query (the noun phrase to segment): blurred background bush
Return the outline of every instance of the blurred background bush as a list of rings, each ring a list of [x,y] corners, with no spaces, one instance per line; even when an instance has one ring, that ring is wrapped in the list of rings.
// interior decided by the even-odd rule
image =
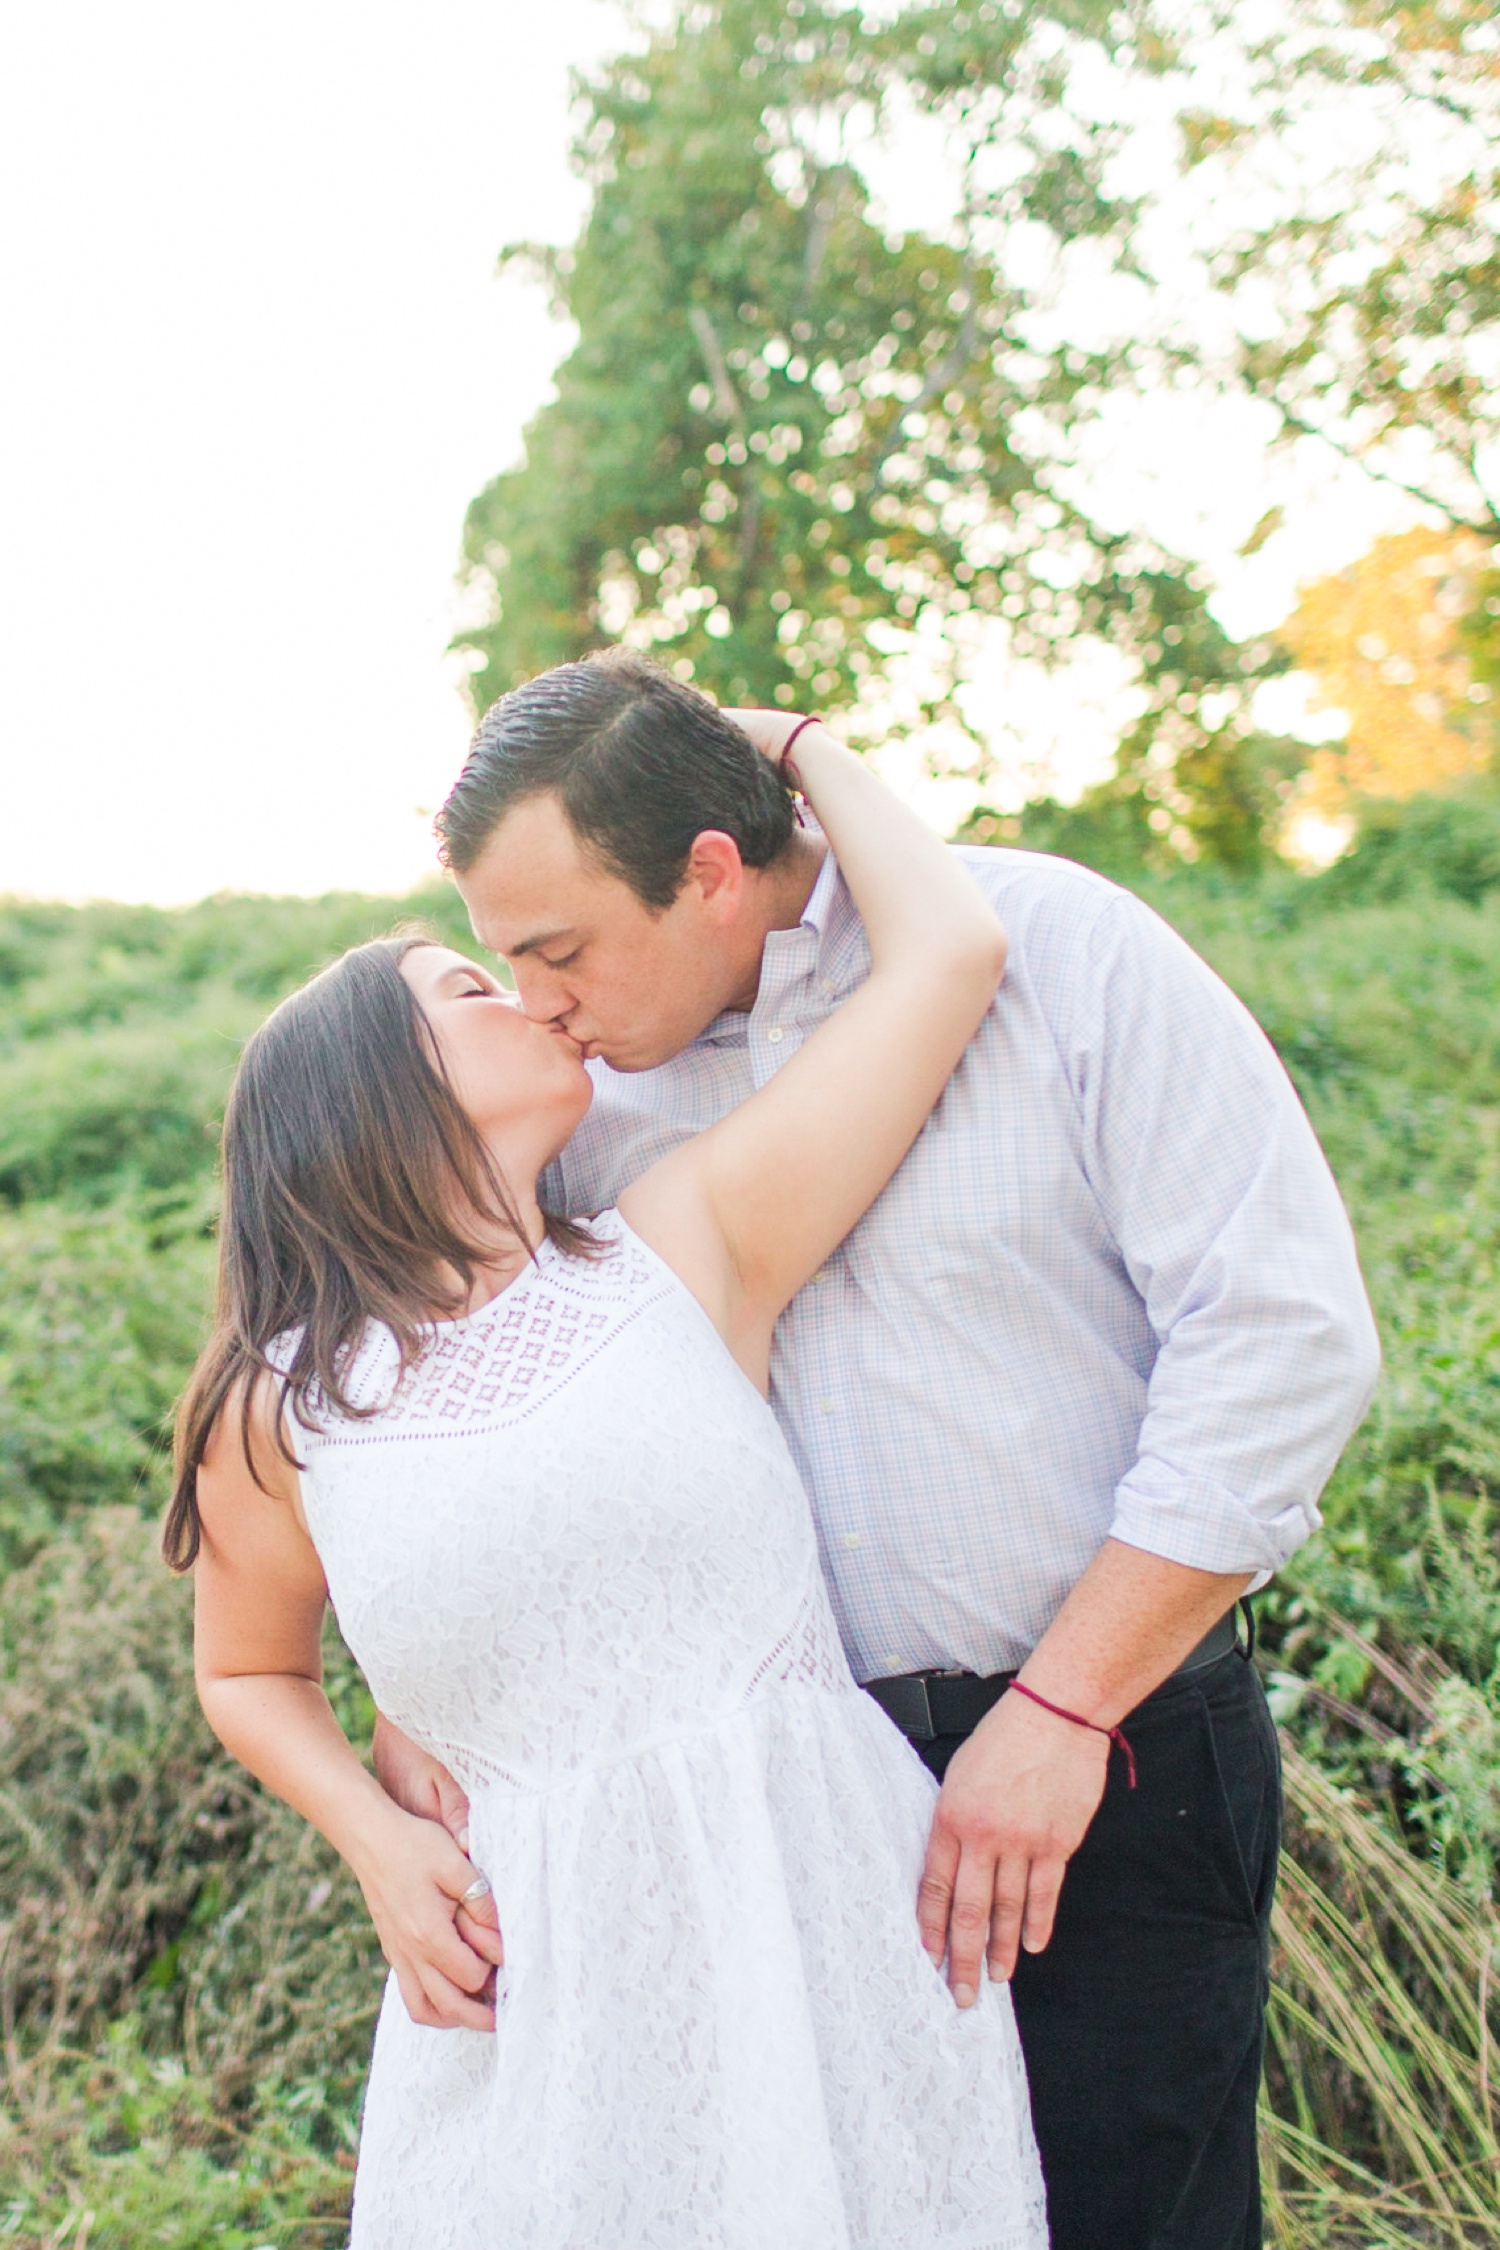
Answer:
[[[0,994],[0,1078],[33,1096],[7,1128],[0,1234],[0,1537],[9,1569],[0,1597],[0,2238],[42,2245],[92,2211],[93,2246],[339,2241],[362,2071],[381,1980],[356,1892],[323,1847],[230,1766],[204,1730],[192,1698],[187,1593],[156,1562],[152,1525],[165,1489],[166,1417],[202,1331],[212,1259],[214,1129],[239,1035],[274,997],[344,944],[389,926],[413,901],[218,901],[179,913],[13,908],[0,922],[11,970]],[[1291,1812],[1266,2127],[1277,2241],[1303,2245],[1499,2242],[1494,1867],[1500,1840],[1500,1584],[1489,1505],[1500,1482],[1500,896],[1473,876],[1494,821],[1478,797],[1374,805],[1349,855],[1323,876],[1134,866],[1134,885],[1216,965],[1264,1023],[1309,1105],[1355,1217],[1388,1357],[1378,1401],[1329,1488],[1327,1530],[1261,1604],[1262,1658],[1285,1731]],[[357,1739],[370,1723],[361,1682],[331,1641],[333,1693]],[[453,894],[436,890],[416,906],[462,941]]]

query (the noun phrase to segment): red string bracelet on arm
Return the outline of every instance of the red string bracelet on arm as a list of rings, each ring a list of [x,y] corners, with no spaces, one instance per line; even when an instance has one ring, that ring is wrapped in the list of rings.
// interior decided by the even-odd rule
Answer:
[[[801,777],[795,765],[790,762],[790,752],[797,739],[805,729],[820,722],[817,715],[811,715],[801,719],[791,732],[776,761],[777,766],[793,789],[799,792],[803,789]]]
[[[1126,1760],[1129,1789],[1134,1790],[1137,1785],[1137,1772],[1134,1754],[1121,1726],[1105,1727],[1053,1703],[1018,1679],[1012,1681],[1010,1691],[1018,1693],[1050,1713],[1075,1725],[1104,1735],[1121,1750]]]

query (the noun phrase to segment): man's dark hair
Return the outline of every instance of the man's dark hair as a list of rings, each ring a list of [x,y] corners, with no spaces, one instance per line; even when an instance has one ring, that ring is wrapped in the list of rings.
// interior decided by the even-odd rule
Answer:
[[[632,651],[613,649],[548,671],[507,693],[484,715],[462,772],[435,822],[443,862],[461,875],[473,866],[501,821],[520,801],[543,792],[555,792],[579,841],[650,908],[665,909],[678,894],[694,837],[708,829],[729,834],[748,867],[767,867],[788,848],[795,826],[792,796],[778,771],[707,697]]]

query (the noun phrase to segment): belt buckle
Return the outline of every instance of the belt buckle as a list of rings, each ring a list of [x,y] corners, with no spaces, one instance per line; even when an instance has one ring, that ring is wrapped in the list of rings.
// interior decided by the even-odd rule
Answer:
[[[913,1742],[933,1742],[939,1734],[933,1718],[928,1677],[913,1674],[887,1678],[878,1682],[880,1702],[896,1726]]]

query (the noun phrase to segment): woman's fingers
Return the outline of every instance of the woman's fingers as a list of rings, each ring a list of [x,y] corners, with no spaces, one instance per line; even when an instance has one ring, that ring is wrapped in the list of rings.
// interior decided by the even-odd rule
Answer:
[[[493,2029],[494,2020],[494,1971],[490,1964],[461,1939],[449,1923],[445,1933],[431,1929],[413,1933],[409,1945],[393,1950],[393,1965],[404,2003],[414,2022],[437,2028]]]
[[[482,1990],[474,1991],[454,1983],[429,1969],[422,1979],[427,1998],[441,2028],[465,2028],[482,2031],[493,2031],[495,2019],[494,1999]]]
[[[417,1950],[421,1959],[432,1966],[444,1979],[470,1993],[478,1993],[487,1981],[495,1964],[462,1936],[451,1916],[437,1917],[433,1928],[419,1932]]]
[[[442,1888],[452,1902],[452,1921],[459,1939],[490,1971],[503,1965],[504,1953],[495,1900],[487,1880],[466,1856],[460,1856],[454,1864],[452,1873],[443,1875]],[[459,1883],[456,1891],[450,1886]]]
[[[485,2030],[493,2027],[496,1973],[505,1958],[494,1900],[482,1875],[435,1820],[398,1816],[397,1843],[361,1881],[385,1952],[395,1971],[404,2003],[414,2022],[434,2027]]]

